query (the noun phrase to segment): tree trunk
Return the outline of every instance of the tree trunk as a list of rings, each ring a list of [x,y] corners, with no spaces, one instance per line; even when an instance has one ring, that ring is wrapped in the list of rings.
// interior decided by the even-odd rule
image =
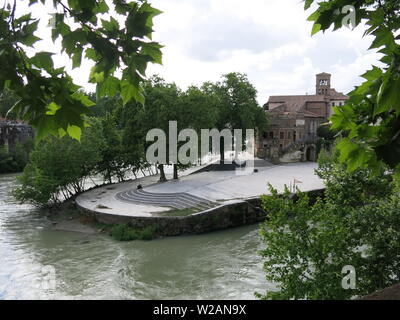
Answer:
[[[164,166],[165,165],[160,165],[158,166],[160,173],[160,177],[159,182],[166,182],[167,180],[165,175]]]
[[[224,142],[223,138],[222,140],[221,138],[220,145],[220,163],[223,164],[224,164],[225,158]]]
[[[177,180],[179,179],[178,174],[178,166],[179,165],[175,164],[173,166],[173,179]]]

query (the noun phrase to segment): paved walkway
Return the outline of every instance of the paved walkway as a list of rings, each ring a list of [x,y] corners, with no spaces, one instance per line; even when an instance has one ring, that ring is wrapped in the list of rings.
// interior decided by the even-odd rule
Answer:
[[[233,171],[218,171],[189,174],[193,169],[183,174],[178,181],[172,180],[161,184],[157,183],[158,177],[147,177],[133,181],[99,188],[85,193],[77,198],[77,203],[84,208],[94,211],[111,214],[138,217],[149,217],[172,209],[168,207],[180,208],[171,204],[174,203],[188,208],[187,201],[174,201],[184,198],[188,200],[208,203],[229,204],[242,200],[257,197],[268,192],[267,186],[269,182],[279,191],[283,191],[285,185],[293,184],[294,179],[301,182],[297,184],[300,190],[307,191],[324,188],[323,181],[315,175],[314,171],[317,166],[316,163],[306,162],[273,166],[257,165],[259,173],[252,172],[240,175]],[[135,190],[139,184],[143,185],[143,191]],[[169,205],[164,201],[170,199]]]

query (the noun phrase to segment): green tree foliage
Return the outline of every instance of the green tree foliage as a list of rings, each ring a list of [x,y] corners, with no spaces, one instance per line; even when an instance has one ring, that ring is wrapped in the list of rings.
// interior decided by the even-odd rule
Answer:
[[[147,132],[152,129],[161,129],[166,133],[168,139],[169,127],[169,121],[177,121],[178,127],[178,131],[188,128],[193,129],[200,134],[201,129],[213,128],[216,122],[217,112],[215,105],[210,102],[212,98],[199,88],[194,86],[189,87],[186,91],[182,91],[173,83],[168,83],[163,79],[158,76],[153,76],[144,84],[146,102],[145,106],[133,101],[129,103],[124,107],[120,107],[116,110],[115,114],[119,124],[123,131],[123,144],[125,149],[126,161],[129,162],[132,168],[143,169],[150,167],[145,158],[145,152],[150,143],[145,142]],[[183,169],[188,166],[179,163],[174,166],[174,177],[178,179],[178,169]],[[159,163],[159,167],[161,175],[160,180],[165,181],[164,165]],[[167,163],[170,163],[169,154],[169,144],[167,144]],[[184,143],[180,141],[178,148]]]
[[[96,135],[100,136],[103,142],[98,150],[100,154],[100,160],[97,164],[97,172],[103,175],[105,181],[109,183],[113,183],[113,177],[117,178],[119,182],[124,180],[127,172],[130,171],[129,162],[126,162],[125,156],[125,145],[123,145],[122,131],[117,128],[115,118],[110,114],[108,114],[99,120],[95,125],[98,131]]]
[[[57,204],[70,197],[85,190],[85,181],[96,174],[97,165],[101,160],[101,156],[99,151],[104,143],[99,135],[86,129],[87,134],[83,135],[80,143],[67,136],[60,139],[50,136],[45,138],[37,144],[36,148],[31,153],[29,162],[25,168],[24,172],[19,178],[21,186],[14,191],[16,199],[24,203],[28,203],[42,207]],[[97,130],[94,126],[93,130]]]
[[[257,92],[255,88],[248,80],[246,74],[236,73],[230,73],[222,76],[222,81],[215,83],[204,83],[203,90],[213,99],[212,102],[218,112],[216,126],[219,130],[228,129],[232,130],[237,129],[257,129],[263,132],[267,125],[267,116],[256,100]],[[224,161],[224,144],[221,142],[221,160]],[[245,132],[243,134],[245,138]]]
[[[15,119],[15,115],[11,113],[9,113],[9,111],[18,100],[18,99],[10,90],[4,89],[0,94],[0,117],[2,118]]]
[[[313,202],[306,193],[297,192],[295,197],[287,191],[282,195],[278,195],[276,190],[271,188],[272,196],[262,196],[263,207],[269,217],[260,229],[267,248],[260,253],[265,259],[265,269],[268,280],[277,283],[281,289],[277,292],[270,292],[259,298],[270,299],[349,299],[355,296],[362,296],[390,286],[400,281],[400,241],[400,212],[399,181],[392,181],[392,177],[382,166],[378,174],[373,174],[373,170],[361,168],[349,173],[344,166],[338,162],[336,153],[334,157],[322,151],[317,172],[326,184],[325,198]],[[342,268],[349,265],[356,268],[356,289],[345,290],[342,286],[343,277]]]
[[[347,4],[355,7],[356,25],[364,22],[368,28],[364,35],[372,36],[373,40],[370,49],[377,50],[382,54],[380,66],[374,66],[362,76],[366,81],[351,92],[349,101],[342,107],[336,107],[335,112],[331,119],[333,123],[333,128],[342,131],[344,138],[337,146],[341,153],[340,160],[346,163],[349,170],[355,170],[361,166],[378,169],[380,160],[393,168],[398,167],[400,156],[400,47],[399,41],[400,37],[398,33],[400,27],[400,2],[396,0],[331,0],[317,3],[318,8],[308,19],[314,22],[312,34],[327,30],[333,25],[335,30],[341,28],[348,12],[344,8]],[[308,9],[316,0],[305,0],[305,8]]]
[[[33,139],[29,139],[28,141],[22,142],[17,143],[11,150],[9,150],[3,146],[0,146],[0,174],[5,173],[9,173],[22,172],[24,168],[28,162],[30,153],[34,147]]]
[[[209,92],[206,85],[200,88],[191,85],[185,92],[180,89],[173,83],[168,83],[157,75],[144,82],[145,105],[133,100],[124,105],[115,97],[104,97],[96,110],[96,117],[89,118],[89,127],[84,128],[80,144],[66,135],[61,140],[49,138],[38,144],[21,179],[22,185],[16,193],[19,200],[40,205],[50,205],[83,191],[86,180],[95,175],[102,175],[105,182],[110,183],[124,180],[129,173],[135,173],[151,168],[152,164],[148,163],[146,157],[146,149],[153,142],[146,142],[146,136],[149,130],[157,128],[163,130],[168,135],[170,121],[178,121],[178,131],[188,128],[194,130],[200,135],[201,129],[210,129],[215,128],[220,115],[220,111],[215,94]],[[178,163],[174,167],[174,177],[178,179],[178,170],[187,168],[187,164]],[[160,180],[165,182],[164,164],[159,164]],[[167,163],[170,163],[169,155],[169,145],[167,145]],[[84,164],[79,164],[76,159],[80,159]],[[180,141],[178,148],[185,143]],[[255,112],[253,116],[259,121]],[[91,157],[85,154],[91,152]]]
[[[121,132],[115,125],[113,118],[109,115],[102,119],[89,118],[90,126],[84,129],[80,143],[66,135],[61,139],[50,136],[45,138],[37,144],[21,177],[19,177],[21,185],[14,193],[15,197],[21,202],[33,204],[37,206],[51,206],[82,192],[86,189],[86,184],[93,176],[102,175],[105,182],[113,182],[115,177],[119,181],[124,180],[126,172],[130,169],[123,159],[123,151]]]
[[[71,59],[73,68],[80,68],[83,56],[96,63],[88,76],[89,80],[97,85],[97,97],[112,97],[119,92],[124,105],[133,99],[143,103],[144,99],[140,84],[145,74],[148,62],[162,63],[161,45],[151,40],[153,29],[153,18],[161,12],[145,1],[136,1],[114,0],[110,3],[103,0],[87,0],[49,1],[41,0],[46,9],[52,4],[49,22],[51,28],[53,41],[60,39],[62,49]],[[67,134],[79,140],[82,129],[85,125],[85,115],[90,114],[90,107],[95,104],[84,95],[63,68],[55,68],[53,60],[55,53],[35,50],[35,43],[41,40],[38,36],[37,31],[39,20],[32,17],[32,6],[39,5],[37,0],[26,1],[29,6],[24,14],[17,16],[17,6],[26,5],[19,1],[5,1],[0,11],[0,91],[6,88],[12,91],[20,99],[11,109],[17,116],[37,128],[37,135],[39,140],[49,133],[61,137]],[[123,21],[122,26],[118,21]]]

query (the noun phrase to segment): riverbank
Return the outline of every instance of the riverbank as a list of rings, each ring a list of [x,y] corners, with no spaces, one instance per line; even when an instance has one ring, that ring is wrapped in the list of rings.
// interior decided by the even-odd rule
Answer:
[[[298,163],[274,166],[264,161],[258,161],[255,170],[245,171],[212,171],[208,172],[203,170],[199,173],[183,175],[178,181],[174,180],[163,183],[157,183],[157,177],[148,177],[133,181],[99,188],[84,193],[76,198],[76,204],[82,213],[99,223],[107,225],[128,224],[132,227],[140,230],[148,228],[156,229],[156,233],[161,236],[172,236],[203,233],[265,221],[266,213],[261,209],[260,196],[268,193],[268,183],[282,193],[285,186],[294,185],[303,192],[324,189],[323,181],[314,173],[317,163]]]
[[[266,214],[261,208],[260,196],[267,193],[267,184],[270,184],[279,191],[283,191],[285,185],[296,185],[300,190],[305,192],[323,189],[323,183],[314,173],[316,163],[300,163],[275,166],[265,162],[258,162],[256,169],[245,173],[232,171],[213,171],[209,172],[203,168],[197,173],[198,168],[192,168],[182,173],[179,181],[171,180],[172,176],[167,176],[170,180],[165,183],[158,183],[158,175],[144,177],[126,182],[95,187],[69,200],[45,213],[51,224],[53,230],[75,232],[90,235],[102,233],[111,234],[112,226],[124,224],[133,231],[148,230],[152,229],[155,237],[159,237],[198,234],[262,222],[266,219]],[[179,209],[172,207],[176,205],[190,206]],[[141,190],[136,189],[140,184]]]

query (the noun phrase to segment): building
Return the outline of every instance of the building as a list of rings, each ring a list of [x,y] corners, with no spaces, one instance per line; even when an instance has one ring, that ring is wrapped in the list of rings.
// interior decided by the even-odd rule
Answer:
[[[8,150],[12,150],[18,142],[26,142],[29,138],[34,138],[34,133],[33,128],[19,121],[8,120],[0,117],[0,148],[4,147]]]
[[[264,133],[262,138],[258,146],[258,156],[264,158],[268,158],[275,162],[315,161],[316,157],[316,151],[315,144],[317,140],[317,129],[322,123],[326,123],[330,117],[334,106],[342,106],[349,97],[331,88],[331,74],[325,73],[316,74],[316,91],[314,95],[301,95],[271,96],[268,101],[264,106],[265,111],[270,115],[270,125],[268,131]]]

